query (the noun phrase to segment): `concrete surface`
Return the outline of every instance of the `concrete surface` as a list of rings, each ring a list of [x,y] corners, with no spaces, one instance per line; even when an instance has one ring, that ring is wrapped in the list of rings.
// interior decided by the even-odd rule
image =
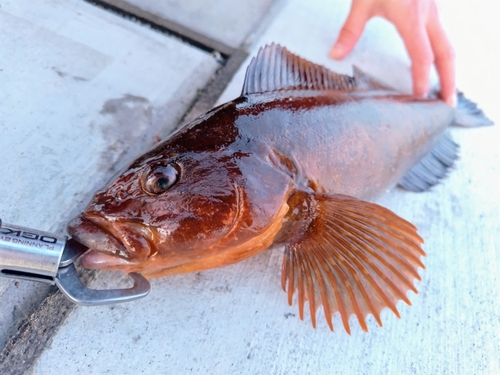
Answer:
[[[34,374],[72,373],[117,374],[181,374],[188,373],[233,374],[500,374],[500,254],[499,250],[500,214],[500,136],[498,126],[479,129],[452,129],[452,135],[461,147],[461,158],[449,178],[430,192],[419,195],[395,189],[378,201],[415,224],[425,241],[426,258],[418,295],[409,294],[413,307],[399,303],[400,321],[386,309],[382,314],[383,327],[378,327],[374,319],[368,321],[370,333],[363,333],[353,318],[350,337],[342,330],[339,316],[335,316],[334,325],[339,328],[332,334],[319,313],[317,330],[312,329],[307,314],[305,323],[299,320],[296,305],[289,307],[280,286],[281,253],[279,249],[266,252],[244,262],[225,268],[154,280],[151,294],[146,299],[123,305],[76,309],[32,369]],[[362,39],[350,57],[342,62],[329,61],[327,54],[348,11],[348,1],[317,1],[307,4],[298,0],[290,0],[254,47],[271,42],[279,42],[303,56],[340,72],[349,72],[353,63],[393,85],[408,90],[410,85],[404,49],[393,28],[382,21],[374,20],[368,26]],[[489,4],[457,1],[442,1],[442,18],[456,48],[458,85],[471,98],[478,102],[492,120],[499,124],[498,91],[500,80],[497,70],[500,62],[496,46],[500,45],[500,27]],[[221,100],[228,100],[238,95],[241,88],[243,69],[228,87]],[[117,279],[114,274],[106,273],[97,285],[104,287]]]
[[[195,97],[197,90],[203,87],[219,66],[213,56],[166,36],[78,0],[10,1],[1,0],[0,5],[0,157],[2,161],[0,168],[0,216],[5,222],[48,231],[63,232],[67,221],[85,206],[91,193],[105,182],[114,171],[157,142],[157,137],[167,134],[173,129]],[[4,345],[9,336],[48,292],[46,285],[1,278],[0,284],[0,346]]]
[[[275,1],[271,0],[238,1],[232,0],[210,0],[209,2],[196,0],[165,0],[161,1],[151,0],[104,0],[104,2],[111,3],[117,6],[123,6],[123,3],[132,5],[168,20],[173,21],[210,38],[214,39],[233,48],[238,48],[257,27],[262,18],[266,16]]]

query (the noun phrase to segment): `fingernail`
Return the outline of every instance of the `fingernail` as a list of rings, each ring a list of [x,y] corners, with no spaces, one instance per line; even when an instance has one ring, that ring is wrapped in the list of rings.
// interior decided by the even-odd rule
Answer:
[[[446,101],[447,104],[454,108],[457,106],[457,98],[456,94],[452,94]]]
[[[330,51],[329,56],[333,59],[342,59],[344,56],[346,48],[343,45],[339,44],[335,44],[333,48]]]

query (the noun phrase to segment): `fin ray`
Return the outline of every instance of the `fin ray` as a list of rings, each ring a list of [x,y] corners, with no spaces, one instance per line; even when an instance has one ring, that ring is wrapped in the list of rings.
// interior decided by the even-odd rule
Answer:
[[[314,271],[319,284],[321,299],[325,315],[329,328],[333,331],[332,313],[328,296],[328,286],[323,279],[325,276],[318,264],[319,254],[315,254],[317,255],[311,259],[315,264]],[[312,252],[316,252],[321,249],[319,249],[312,247]]]
[[[375,246],[382,249],[382,243],[372,242],[368,242],[366,248],[365,246],[365,251],[368,251],[371,256],[375,258],[395,275],[403,282],[405,283],[410,290],[416,291],[413,285],[392,265],[376,253],[370,245]],[[419,279],[420,277],[416,271],[409,265],[405,263],[401,262],[400,264],[405,267],[408,267],[408,271],[416,278]],[[388,280],[384,278],[383,273],[378,275],[384,280],[387,285],[391,285],[393,287],[394,291],[400,293],[399,289],[395,288],[392,283]],[[400,298],[404,300],[406,296],[400,294]],[[391,258],[393,254],[386,253],[389,258]],[[351,227],[350,229],[354,231],[356,229]],[[365,263],[369,263],[368,259]],[[364,242],[363,238],[360,240]],[[360,255],[358,258],[362,257]],[[375,273],[376,272],[374,268]]]
[[[310,312],[311,319],[313,327],[316,328],[316,292],[314,288],[315,283],[313,281],[314,270],[313,269],[309,257],[304,257],[304,263],[307,267],[306,268],[308,272],[306,272],[307,288]]]
[[[367,296],[365,292],[364,295],[365,299],[369,305],[369,309],[371,313],[372,313],[377,321],[381,325],[380,317],[378,312],[375,309],[373,305],[369,302],[369,298]],[[339,246],[345,250],[345,246],[341,244],[338,244]],[[325,259],[327,262],[331,262],[330,261],[327,256]],[[360,319],[358,314],[356,314],[358,318],[358,320],[361,323]],[[363,324],[361,324],[362,327],[365,331],[368,330],[363,328]],[[341,310],[340,313],[342,314]]]
[[[372,278],[369,272],[365,272],[364,275],[379,294],[386,302],[389,308],[397,315],[399,315],[388,299],[385,293],[380,289],[380,285]],[[399,297],[401,299],[408,303],[405,295],[389,280],[381,273],[377,267],[371,267],[374,272],[385,282],[385,284],[391,287]],[[341,245],[346,253],[351,253],[352,262],[356,263],[358,269],[368,271],[365,264],[370,262],[361,262],[359,258],[362,256],[353,254],[349,247],[344,244]],[[378,313],[374,312],[374,308],[370,308],[371,312],[377,320]],[[358,252],[361,249],[357,248]]]
[[[404,176],[398,184],[408,190],[415,192],[422,192],[427,191],[433,186],[439,183],[441,179],[445,178],[448,174],[458,156],[458,145],[453,141],[449,135],[445,133],[430,152]]]
[[[341,318],[344,328],[349,335],[350,333],[350,328],[348,319],[348,315],[344,306],[339,290],[337,288],[333,287],[336,283],[334,279],[334,274],[325,272],[327,275],[330,282],[330,285],[334,292],[335,302],[336,300],[336,306],[341,316]],[[333,332],[333,323],[331,329]],[[338,267],[334,266],[333,266],[334,269]],[[327,257],[325,257],[325,259],[330,259]],[[319,247],[322,247],[321,243]]]
[[[257,56],[252,59],[247,69],[241,95],[280,90],[341,90],[345,91],[366,90],[395,90],[382,84],[356,67],[353,67],[353,76],[335,73],[321,65],[313,63],[290,52],[282,46],[273,43],[262,48],[258,51]]]
[[[354,274],[356,280],[357,288],[361,293],[364,300],[368,306],[368,310],[376,319],[378,322],[380,319],[378,313],[374,307],[366,291],[360,278],[356,277],[355,268],[346,264],[350,268],[350,272]],[[365,332],[369,330],[368,329],[364,320],[364,317],[360,309],[357,305],[356,300],[354,296],[350,295],[352,303],[356,305],[355,314],[357,318],[360,325]],[[344,251],[349,252],[348,248],[345,244],[341,244]],[[352,262],[357,263],[358,268],[363,267],[355,258]]]
[[[424,266],[421,262],[419,258],[413,254],[407,252],[401,245],[396,242],[392,241],[390,237],[385,236],[382,234],[368,233],[364,233],[365,240],[371,239],[370,244],[377,245],[381,246],[384,242],[389,244],[393,247],[398,249],[398,251],[404,255],[404,257],[400,257],[395,254],[388,252],[384,251],[383,246],[380,250],[387,254],[388,257],[395,260],[400,265],[404,267],[409,267],[408,263],[404,261],[405,258],[409,258],[420,267],[424,268]],[[361,235],[361,230],[360,228],[365,227],[361,224],[359,224],[359,228],[353,225],[350,225],[346,219],[346,224],[350,226],[351,230],[355,231]],[[406,242],[403,237],[403,243],[405,243],[409,246],[418,246],[418,242],[411,242],[413,241]],[[426,255],[423,251],[419,255]],[[418,273],[417,273],[415,277],[418,277]]]
[[[469,127],[473,127],[486,126],[493,125],[493,121],[491,121],[477,105],[477,104],[466,98],[462,92],[457,92],[457,105],[455,113],[454,125],[458,126]]]
[[[366,316],[372,314],[378,324],[382,325],[380,314],[384,308],[389,308],[399,317],[396,305],[399,300],[411,304],[406,294],[410,290],[418,292],[413,283],[415,279],[420,279],[417,268],[424,267],[419,257],[426,254],[420,248],[423,241],[418,235],[414,226],[383,207],[343,195],[311,194],[300,192],[302,200],[293,199],[297,203],[293,215],[299,215],[291,219],[300,219],[301,214],[313,218],[305,228],[295,232],[293,237],[285,246],[285,254],[282,267],[282,286],[288,294],[289,304],[292,300],[293,294],[297,290],[300,319],[304,319],[304,304],[308,302],[313,326],[315,326],[317,307],[322,305],[328,325],[333,331],[332,314],[339,311],[345,330],[350,333],[349,317],[355,315],[362,329],[367,331]]]

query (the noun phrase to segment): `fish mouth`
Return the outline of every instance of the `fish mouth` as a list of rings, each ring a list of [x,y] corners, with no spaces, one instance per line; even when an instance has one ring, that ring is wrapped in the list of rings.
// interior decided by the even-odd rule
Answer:
[[[118,269],[127,266],[139,265],[157,252],[156,247],[153,242],[154,236],[151,229],[138,223],[120,220],[109,220],[97,214],[90,213],[86,212],[73,219],[68,225],[68,232],[72,238],[91,249],[80,258],[81,265],[86,268],[95,269]]]

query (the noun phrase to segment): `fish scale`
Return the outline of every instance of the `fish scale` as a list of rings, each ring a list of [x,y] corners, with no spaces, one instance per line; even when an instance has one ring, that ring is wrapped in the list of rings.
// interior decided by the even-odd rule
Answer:
[[[283,47],[274,44],[262,48],[248,67],[241,96],[200,116],[134,162],[109,186],[98,191],[84,212],[69,223],[68,230],[73,238],[93,250],[82,257],[81,264],[88,268],[121,270],[125,272],[138,272],[149,278],[200,271],[238,262],[275,245],[283,245],[282,286],[292,304],[294,293],[298,295],[300,318],[304,317],[305,304],[309,304],[312,325],[316,324],[316,310],[322,305],[329,326],[333,331],[332,314],[340,312],[345,331],[350,332],[349,317],[355,315],[363,330],[367,330],[366,317],[371,313],[381,326],[380,312],[387,307],[399,316],[396,305],[399,300],[409,303],[407,291],[416,291],[413,280],[420,279],[419,268],[425,268],[420,258],[426,254],[421,247],[423,241],[412,224],[370,200],[398,183],[409,190],[426,191],[445,177],[457,156],[457,146],[445,132],[450,125],[479,126],[492,124],[477,107],[460,93],[457,108],[452,108],[438,98],[423,99],[400,93],[376,80],[355,67],[353,76],[340,75],[292,54]]]

